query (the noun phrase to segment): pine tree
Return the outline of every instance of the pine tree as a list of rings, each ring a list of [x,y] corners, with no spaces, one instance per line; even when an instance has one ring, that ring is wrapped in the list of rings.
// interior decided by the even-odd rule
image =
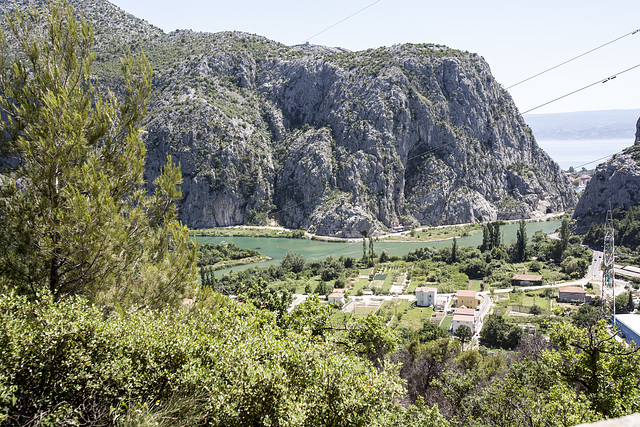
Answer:
[[[85,20],[76,20],[74,9],[67,5],[52,3],[43,14],[34,10],[8,16],[11,50],[4,33],[0,34],[0,108],[2,115],[0,138],[1,159],[0,212],[0,270],[2,284],[39,299],[43,292],[49,292],[57,298],[66,294],[83,294],[94,299],[128,300],[141,304],[156,306],[179,300],[195,280],[195,250],[189,242],[188,230],[177,221],[174,200],[180,197],[181,170],[170,159],[154,183],[154,191],[148,195],[143,178],[145,148],[140,136],[140,126],[150,91],[151,71],[143,54],[136,61],[130,54],[122,61],[123,95],[119,100],[110,92],[101,91],[91,76],[93,32]]]

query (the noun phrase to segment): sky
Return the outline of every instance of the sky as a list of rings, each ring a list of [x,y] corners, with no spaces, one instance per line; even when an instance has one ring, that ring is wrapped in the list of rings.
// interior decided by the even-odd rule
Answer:
[[[185,0],[110,0],[122,9],[168,32],[179,29],[209,32],[236,30],[261,35],[287,45],[309,43],[359,50],[403,43],[434,43],[479,54],[487,61],[495,78],[506,88],[522,80],[622,36],[626,37],[570,63],[508,90],[523,113],[549,101],[637,66],[607,82],[598,84],[531,112],[538,113],[640,108],[640,31],[633,35],[626,35],[640,28],[640,0],[579,1],[569,0],[543,0],[531,1],[483,0],[434,1],[428,0],[329,0],[311,2],[300,0],[219,0],[207,1]],[[338,22],[361,10],[343,22]]]

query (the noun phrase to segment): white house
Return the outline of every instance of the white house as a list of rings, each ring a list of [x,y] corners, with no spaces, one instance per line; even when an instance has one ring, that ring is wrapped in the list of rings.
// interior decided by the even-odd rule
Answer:
[[[431,287],[418,287],[415,289],[415,293],[417,301],[417,306],[424,307],[435,306],[437,298],[437,288]]]
[[[339,302],[344,304],[345,302],[345,298],[343,293],[339,292],[332,292],[332,293],[328,295],[328,302],[331,303],[335,303]]]
[[[434,309],[440,311],[444,311],[448,304],[452,296],[444,294],[442,295],[437,295],[436,302]]]
[[[471,315],[461,314],[454,314],[452,322],[452,333],[455,333],[458,328],[463,325],[468,326],[473,334],[475,333],[476,317]]]
[[[478,313],[476,310],[469,308],[459,308],[461,307],[455,309],[453,313],[452,331],[454,334],[458,327],[462,325],[467,325],[471,330],[473,334],[475,331],[478,319]]]

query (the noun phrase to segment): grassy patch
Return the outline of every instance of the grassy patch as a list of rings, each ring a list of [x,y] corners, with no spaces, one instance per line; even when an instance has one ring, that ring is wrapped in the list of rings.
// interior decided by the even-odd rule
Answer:
[[[380,240],[409,241],[429,241],[449,239],[455,237],[469,236],[478,232],[481,231],[481,224],[468,224],[463,226],[433,227],[425,227],[412,230],[408,233],[400,235],[388,236]]]
[[[453,315],[449,314],[445,316],[445,317],[440,325],[440,327],[448,331],[451,327],[453,318]]]
[[[194,236],[221,237],[264,237],[287,238],[306,238],[303,230],[291,230],[293,231],[275,228],[249,227],[218,227],[215,228],[191,230],[190,234]]]
[[[433,313],[433,307],[412,307],[404,313],[399,324],[403,326],[412,328],[416,330],[420,328],[424,322],[429,321]]]
[[[481,285],[482,281],[480,280],[471,280],[472,284],[470,289],[473,290],[480,291],[481,289]]]
[[[369,283],[370,283],[368,279],[357,279],[353,287],[349,292],[350,295],[358,295],[359,292],[366,288],[370,286]]]
[[[508,312],[507,307],[513,307],[513,310],[522,312],[525,309],[531,308],[534,304],[545,311],[550,311],[550,305],[549,298],[544,297],[542,294],[543,290],[519,290],[515,292],[510,292],[506,294],[502,294],[500,300],[495,302],[496,306],[503,309],[503,312]],[[522,309],[517,307],[522,307]]]

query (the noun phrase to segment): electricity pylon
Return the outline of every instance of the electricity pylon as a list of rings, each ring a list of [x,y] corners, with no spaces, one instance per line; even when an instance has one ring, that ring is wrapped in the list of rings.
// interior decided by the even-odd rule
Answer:
[[[609,208],[605,224],[604,233],[604,257],[602,271],[603,269],[602,292],[602,314],[606,317],[612,316],[611,319],[614,319],[615,313],[615,290],[614,267],[614,232],[611,208]]]

